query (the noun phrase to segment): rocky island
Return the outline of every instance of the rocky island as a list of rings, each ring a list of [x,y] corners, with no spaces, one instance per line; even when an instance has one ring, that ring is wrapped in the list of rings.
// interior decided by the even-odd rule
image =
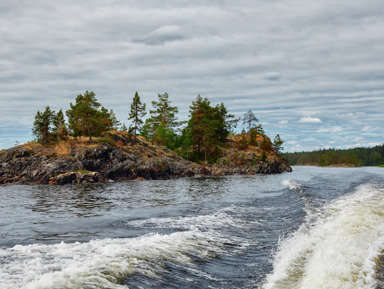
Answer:
[[[263,160],[261,149],[249,147],[245,150],[237,149],[238,141],[235,137],[229,138],[229,144],[223,152],[223,156],[214,164],[203,163],[199,164],[188,161],[169,149],[162,145],[151,142],[140,136],[135,136],[127,132],[114,131],[107,134],[91,143],[73,139],[46,146],[36,143],[29,143],[11,148],[0,152],[0,184],[50,184],[91,183],[104,182],[110,180],[121,180],[166,179],[177,177],[210,175],[247,174],[261,173],[266,174],[288,172],[292,170],[279,155],[271,151],[265,154]]]
[[[66,112],[67,121],[61,108],[57,113],[48,106],[42,111],[37,111],[32,129],[35,140],[0,152],[0,184],[48,184],[95,183],[116,180],[167,179],[177,177],[209,175],[248,174],[272,174],[292,171],[280,154],[284,142],[277,133],[273,143],[265,133],[252,111],[248,110],[242,119],[248,130],[236,135],[233,131],[240,119],[229,113],[223,102],[213,107],[208,98],[202,98],[199,94],[190,107],[190,120],[178,123],[176,115],[179,108],[170,105],[168,93],[158,94],[158,101],[152,101],[153,110],[149,110],[151,115],[144,123],[143,118],[146,113],[146,104],[142,103],[137,91],[133,99],[129,115],[132,125],[128,128],[118,121],[112,109],[108,110],[98,102],[93,92],[86,91],[83,95],[79,94]]]

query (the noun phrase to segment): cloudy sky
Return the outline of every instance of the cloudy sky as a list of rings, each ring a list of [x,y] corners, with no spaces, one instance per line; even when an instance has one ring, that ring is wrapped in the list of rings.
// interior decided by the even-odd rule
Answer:
[[[249,108],[253,111],[272,138],[278,133],[285,141],[285,151],[297,151],[331,147],[371,146],[384,143],[384,0],[240,0],[236,1],[202,0],[189,1],[179,0],[109,0],[71,0],[59,1],[37,0],[1,0],[0,5],[0,148],[6,148],[32,139],[31,129],[35,113],[49,105],[54,109],[66,110],[77,95],[87,90],[95,92],[98,100],[106,107],[114,110],[119,120],[129,125],[127,118],[130,104],[136,90],[149,109],[151,100],[157,100],[157,94],[167,92],[173,104],[179,107],[179,119],[187,119],[189,106],[198,94],[211,100],[212,104],[224,103],[231,113],[241,117]]]

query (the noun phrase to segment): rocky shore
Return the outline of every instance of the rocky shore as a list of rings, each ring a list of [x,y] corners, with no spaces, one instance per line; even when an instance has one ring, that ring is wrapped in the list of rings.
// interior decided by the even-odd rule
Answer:
[[[0,184],[30,184],[34,183],[41,184],[95,183],[104,182],[108,180],[163,179],[178,177],[205,175],[250,174],[261,173],[266,174],[287,172],[291,170],[282,159],[268,158],[268,161],[255,163],[256,153],[240,157],[242,163],[236,163],[229,153],[222,158],[218,164],[204,166],[185,160],[172,151],[161,145],[151,143],[142,137],[135,137],[126,133],[118,132],[100,140],[96,143],[89,144],[73,140],[59,143],[48,147],[33,143],[17,146],[0,152]]]

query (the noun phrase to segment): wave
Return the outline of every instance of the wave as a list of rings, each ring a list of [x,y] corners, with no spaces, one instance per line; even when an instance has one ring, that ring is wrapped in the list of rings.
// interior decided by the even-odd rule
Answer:
[[[131,274],[139,273],[152,278],[158,278],[164,270],[166,261],[178,264],[190,264],[194,261],[190,257],[203,259],[212,257],[223,252],[224,244],[229,241],[216,234],[193,230],[184,232],[178,232],[167,235],[154,234],[130,239],[114,239],[94,240],[83,243],[63,243],[51,245],[41,245],[35,244],[24,246],[20,245],[7,249],[0,249],[0,288],[8,289],[15,288],[34,289],[51,288],[128,288],[119,284]]]
[[[282,183],[283,186],[287,186],[290,190],[299,190],[301,189],[301,185],[295,181],[290,179],[286,179],[288,180],[283,180]]]
[[[310,216],[307,220],[298,230],[285,240],[280,241],[278,250],[274,257],[273,272],[266,277],[266,281],[260,288],[265,289],[279,288],[300,289],[329,289],[336,288],[340,289],[367,288],[376,288],[377,284],[375,276],[375,271],[384,247],[384,189],[375,184],[366,184],[358,187],[354,193],[338,199],[316,212],[317,216]]]
[[[232,206],[218,210],[218,211],[212,214],[207,214],[195,216],[182,216],[174,217],[152,218],[141,220],[136,220],[127,222],[127,227],[143,227],[166,228],[189,230],[193,230],[197,229],[203,231],[220,231],[225,228],[239,228],[246,229],[259,223],[256,221],[245,221],[239,218],[234,217],[233,214],[238,212],[240,209],[243,213],[254,208],[241,208],[232,205]]]

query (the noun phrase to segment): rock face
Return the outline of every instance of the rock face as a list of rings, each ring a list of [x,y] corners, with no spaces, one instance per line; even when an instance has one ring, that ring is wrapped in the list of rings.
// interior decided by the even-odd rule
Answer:
[[[164,146],[152,144],[141,137],[134,137],[126,133],[111,134],[113,144],[104,143],[98,144],[87,144],[76,142],[61,143],[53,147],[46,147],[36,144],[29,144],[15,147],[4,151],[0,153],[0,184],[10,183],[27,184],[31,183],[50,184],[85,183],[103,182],[107,180],[153,179],[167,179],[173,177],[204,175],[210,174],[209,170],[197,164],[185,160]]]
[[[272,148],[266,152],[264,152],[257,146],[249,146],[245,149],[238,149],[238,143],[234,142],[230,142],[227,148],[223,150],[223,157],[219,159],[217,163],[211,166],[211,171],[212,175],[248,174],[248,175],[259,174],[278,174],[292,171],[292,169],[283,158],[276,153]]]
[[[98,144],[88,144],[84,142],[74,141],[63,142],[49,148],[38,144],[27,144],[0,151],[0,184],[14,183],[23,184],[37,183],[42,184],[93,183],[109,180],[158,179],[168,179],[174,177],[205,175],[250,174],[261,173],[265,174],[280,173],[291,170],[282,159],[269,157],[267,162],[255,162],[257,156],[253,151],[244,156],[244,152],[240,157],[241,162],[237,162],[239,152],[235,149],[227,150],[224,157],[220,159],[219,163],[211,166],[202,166],[185,160],[172,151],[161,145],[149,143],[144,137],[135,137],[125,132],[115,132],[100,140]]]

